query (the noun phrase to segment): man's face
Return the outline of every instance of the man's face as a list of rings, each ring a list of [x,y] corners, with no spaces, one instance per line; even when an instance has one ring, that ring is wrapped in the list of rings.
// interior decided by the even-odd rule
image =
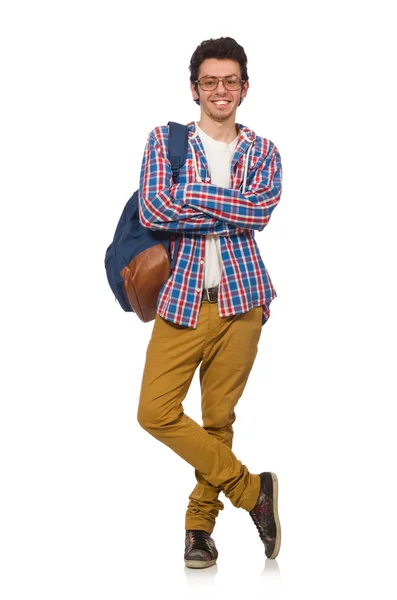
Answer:
[[[230,118],[235,119],[236,112],[241,97],[245,98],[248,90],[248,82],[244,83],[240,89],[234,90],[227,90],[224,85],[224,81],[219,81],[218,86],[212,91],[205,91],[198,86],[198,95],[195,89],[195,85],[191,83],[191,90],[194,99],[200,98],[201,111],[211,119],[218,122],[223,122]],[[203,61],[199,67],[198,80],[207,76],[218,77],[235,76],[241,78],[241,71],[239,63],[235,61],[227,59],[214,59],[210,58]]]

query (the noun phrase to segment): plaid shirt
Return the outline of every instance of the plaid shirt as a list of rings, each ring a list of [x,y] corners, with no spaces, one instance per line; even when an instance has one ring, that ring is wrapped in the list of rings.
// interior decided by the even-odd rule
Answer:
[[[231,164],[230,189],[211,185],[208,165],[203,146],[193,123],[189,123],[188,152],[185,164],[181,170],[178,184],[173,184],[171,167],[167,158],[168,126],[157,127],[149,134],[144,153],[141,171],[139,193],[139,212],[142,225],[153,230],[160,230],[182,234],[174,270],[158,295],[157,313],[165,319],[181,325],[196,328],[201,301],[204,277],[205,245],[205,234],[219,234],[223,268],[219,289],[218,304],[219,316],[224,317],[246,312],[257,306],[263,306],[263,325],[270,316],[269,306],[276,293],[261,257],[255,239],[255,230],[263,230],[281,196],[282,170],[280,156],[273,142],[259,136],[244,126],[239,125],[239,136]],[[247,154],[249,162],[246,178],[246,189],[242,190]],[[172,239],[171,250],[175,247]]]

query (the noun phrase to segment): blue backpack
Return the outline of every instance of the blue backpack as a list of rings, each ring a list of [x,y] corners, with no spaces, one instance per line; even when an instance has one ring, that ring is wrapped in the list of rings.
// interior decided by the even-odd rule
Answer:
[[[126,204],[117,225],[113,240],[106,252],[105,259],[105,267],[108,281],[113,293],[123,310],[127,312],[135,312],[140,319],[145,322],[153,320],[156,316],[158,294],[172,272],[180,243],[180,238],[178,234],[151,230],[142,226],[139,220],[138,189]],[[169,122],[168,158],[171,164],[174,184],[179,182],[179,172],[186,160],[188,141],[188,127],[177,123]],[[171,234],[175,241],[172,258],[170,254],[170,242]]]

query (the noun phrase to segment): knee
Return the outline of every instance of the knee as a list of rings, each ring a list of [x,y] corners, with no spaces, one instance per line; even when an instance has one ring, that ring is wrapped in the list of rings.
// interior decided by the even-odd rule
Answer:
[[[137,416],[137,420],[139,424],[143,429],[147,431],[155,427],[157,419],[157,415],[155,410],[151,409],[149,403],[143,403],[141,399],[138,406]]]
[[[141,397],[138,407],[137,418],[139,425],[145,430],[153,435],[161,430],[165,430],[170,425],[179,419],[180,415],[178,411],[169,407],[157,406],[152,397],[150,400]]]

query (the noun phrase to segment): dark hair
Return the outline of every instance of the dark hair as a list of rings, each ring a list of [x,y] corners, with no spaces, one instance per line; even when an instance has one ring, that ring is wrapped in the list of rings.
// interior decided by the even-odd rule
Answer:
[[[204,41],[197,47],[192,56],[189,67],[190,71],[190,80],[193,84],[198,78],[198,73],[200,65],[204,60],[209,58],[224,59],[228,59],[233,60],[239,63],[241,70],[241,76],[243,80],[248,80],[247,63],[247,57],[243,47],[236,42],[233,38],[227,37],[223,37],[216,39],[211,39]]]

